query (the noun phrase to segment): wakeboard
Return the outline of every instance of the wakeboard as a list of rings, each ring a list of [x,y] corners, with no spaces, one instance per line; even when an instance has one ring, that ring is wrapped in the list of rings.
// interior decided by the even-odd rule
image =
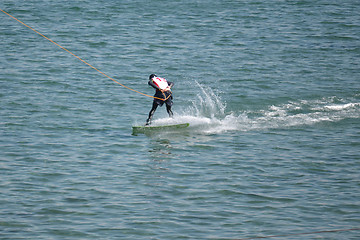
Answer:
[[[158,125],[154,126],[150,125],[140,126],[134,126],[132,127],[133,131],[133,133],[143,133],[157,131],[175,130],[180,129],[186,128],[191,124],[187,123],[182,123],[180,124],[162,125]]]

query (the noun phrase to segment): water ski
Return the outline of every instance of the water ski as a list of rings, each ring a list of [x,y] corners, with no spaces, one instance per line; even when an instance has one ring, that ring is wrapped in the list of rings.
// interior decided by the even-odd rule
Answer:
[[[189,123],[183,123],[181,124],[161,125],[151,126],[153,125],[139,126],[133,126],[133,133],[144,133],[146,132],[157,131],[172,130],[181,129],[185,128],[189,126]]]

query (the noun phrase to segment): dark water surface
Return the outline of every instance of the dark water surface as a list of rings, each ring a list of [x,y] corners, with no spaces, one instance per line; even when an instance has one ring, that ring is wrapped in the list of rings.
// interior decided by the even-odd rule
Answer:
[[[190,122],[188,129],[132,135],[132,126],[144,123],[153,100],[120,86],[2,12],[0,18],[0,239],[236,239],[360,227],[360,66],[360,1],[249,1],[87,1],[14,1],[2,0],[0,8],[37,30],[126,86],[151,95],[154,91],[147,84],[148,75],[155,73],[174,82],[174,119],[168,119],[164,107],[156,111],[154,125]],[[286,237],[281,239],[360,239],[360,231],[353,230]]]

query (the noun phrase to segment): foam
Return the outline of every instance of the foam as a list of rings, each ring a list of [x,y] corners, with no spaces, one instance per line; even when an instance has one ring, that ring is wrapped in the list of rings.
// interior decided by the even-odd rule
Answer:
[[[357,106],[360,106],[360,103],[349,103],[345,104],[338,104],[325,106],[324,108],[331,110],[335,110],[338,111],[350,108],[353,108]]]

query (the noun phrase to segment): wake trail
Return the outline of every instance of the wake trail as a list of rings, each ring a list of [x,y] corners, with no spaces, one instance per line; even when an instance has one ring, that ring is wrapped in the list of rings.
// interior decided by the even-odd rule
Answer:
[[[167,118],[155,120],[152,124],[159,125],[189,123],[191,131],[197,133],[210,134],[214,134],[231,131],[246,131],[270,129],[282,129],[294,127],[308,126],[323,122],[336,122],[350,118],[360,118],[360,103],[356,97],[348,99],[344,99],[336,97],[326,97],[319,99],[293,101],[278,105],[269,105],[266,109],[258,110],[249,110],[241,112],[235,112],[227,111],[226,103],[210,88],[197,83],[199,91],[196,99],[193,100],[189,106],[178,112],[173,119]]]

